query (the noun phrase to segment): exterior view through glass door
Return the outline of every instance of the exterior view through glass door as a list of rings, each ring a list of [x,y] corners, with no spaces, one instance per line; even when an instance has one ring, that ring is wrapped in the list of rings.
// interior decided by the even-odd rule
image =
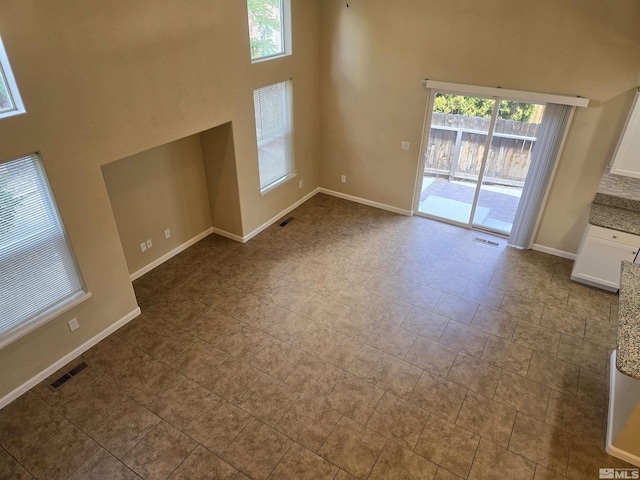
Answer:
[[[489,98],[435,92],[432,103],[431,120],[422,151],[423,173],[417,211],[422,214],[460,224],[506,235],[510,234],[527,173],[531,162],[531,152],[536,139],[536,133],[544,111],[544,105]]]

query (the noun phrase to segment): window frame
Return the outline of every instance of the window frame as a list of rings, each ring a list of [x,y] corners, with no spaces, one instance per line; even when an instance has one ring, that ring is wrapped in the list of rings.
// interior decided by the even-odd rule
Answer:
[[[256,145],[258,156],[257,158],[260,194],[263,195],[272,190],[285,183],[289,180],[297,176],[295,168],[295,164],[293,152],[294,151],[293,130],[294,121],[293,116],[293,79],[286,79],[286,80],[263,86],[253,90],[254,98],[254,126],[256,130]],[[286,109],[285,113],[287,126],[286,132],[284,136],[285,140],[285,159],[287,167],[286,173],[268,184],[262,185],[262,173],[260,167],[260,140],[258,137],[258,129],[255,116],[256,116],[255,92],[265,88],[271,87],[280,84],[284,84],[285,88]]]
[[[26,113],[18,87],[10,65],[9,61],[1,36],[0,37],[0,80],[2,80],[6,88],[9,99],[12,104],[13,108],[4,111],[0,111],[0,119],[10,117],[21,114]]]
[[[1,161],[0,165],[6,164],[30,157],[38,164],[38,174],[34,179],[38,186],[36,191],[40,192],[44,190],[51,200],[50,204],[44,205],[48,216],[54,215],[60,227],[60,233],[56,235],[54,226],[49,226],[33,232],[27,236],[6,245],[2,250],[14,246],[11,252],[4,252],[0,250],[0,257],[7,255],[6,259],[16,255],[23,255],[51,242],[56,237],[63,239],[75,270],[80,287],[79,291],[73,291],[65,294],[56,300],[44,305],[40,309],[29,316],[9,326],[4,330],[0,330],[0,349],[1,349],[90,298],[92,294],[88,291],[67,234],[62,217],[59,212],[51,186],[48,180],[45,168],[39,153],[35,152],[5,161]],[[31,242],[27,245],[22,245],[26,239],[31,239],[36,236],[43,237],[38,243]],[[52,230],[50,234],[41,235],[47,230]]]
[[[253,58],[250,47],[249,51],[252,64],[264,62],[288,56],[292,54],[291,27],[291,0],[280,0],[280,34],[282,47],[280,52],[268,55],[265,55]],[[249,16],[248,3],[247,6],[247,21],[249,37],[249,42],[251,45],[251,34],[249,22]]]

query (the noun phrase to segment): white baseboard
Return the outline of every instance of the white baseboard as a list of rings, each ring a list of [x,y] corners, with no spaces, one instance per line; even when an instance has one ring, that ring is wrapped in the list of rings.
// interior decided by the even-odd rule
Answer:
[[[214,227],[211,227],[196,236],[153,261],[144,267],[131,274],[129,278],[133,281],[152,270],[176,255],[180,253],[215,231]]]
[[[0,399],[0,409],[4,407],[48,377],[62,367],[76,358],[114,332],[138,316],[141,312],[140,308],[138,307],[127,314],[98,334],[64,356],[41,372],[24,383]]]
[[[248,234],[242,237],[241,243],[245,243],[251,239],[270,226],[285,215],[304,203],[311,198],[323,189],[317,188],[276,215]]]
[[[388,211],[395,213],[401,214],[407,216],[412,216],[414,211],[410,210],[400,209],[400,208],[366,199],[335,191],[323,188],[319,188],[318,191],[325,194],[362,204]]]
[[[233,240],[240,243],[245,243],[245,242],[241,236],[233,234],[224,230],[214,227],[212,227],[212,233],[216,234],[223,237]]]
[[[538,251],[560,257],[565,258],[572,260],[576,260],[576,254],[575,254],[557,249],[534,243],[532,246],[532,249]]]

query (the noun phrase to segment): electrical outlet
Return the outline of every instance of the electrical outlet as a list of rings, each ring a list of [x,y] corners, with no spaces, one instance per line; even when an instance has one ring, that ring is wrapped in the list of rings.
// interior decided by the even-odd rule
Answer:
[[[300,190],[303,186],[303,181],[301,180],[299,180],[298,184]]]
[[[402,141],[401,144],[401,149],[405,151],[408,151],[410,148],[410,143],[405,141]]]
[[[78,329],[79,328],[79,324],[77,318],[74,318],[70,320],[69,319],[68,323],[70,331],[74,331]]]
[[[619,188],[625,188],[625,179],[623,178],[618,178],[616,183],[616,187]]]
[[[146,245],[148,249],[152,248],[153,245],[151,239],[149,239],[146,241]]]
[[[141,251],[144,252],[147,250],[147,246],[145,242],[142,242],[140,245]]]
[[[171,233],[170,229],[165,229],[164,234],[166,239],[167,239],[171,237]]]
[[[346,183],[347,179],[346,175],[341,175],[341,181],[342,183]]]

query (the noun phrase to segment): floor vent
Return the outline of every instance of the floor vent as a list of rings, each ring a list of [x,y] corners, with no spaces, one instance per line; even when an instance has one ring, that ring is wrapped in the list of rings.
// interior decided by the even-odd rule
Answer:
[[[294,220],[294,217],[290,217],[288,218],[279,224],[282,227],[286,226],[289,223]]]
[[[476,242],[495,247],[499,247],[501,243],[494,241],[478,237],[475,237],[474,240]]]
[[[78,365],[66,373],[50,384],[51,388],[55,390],[61,387],[65,383],[89,366],[86,362],[83,362]]]

